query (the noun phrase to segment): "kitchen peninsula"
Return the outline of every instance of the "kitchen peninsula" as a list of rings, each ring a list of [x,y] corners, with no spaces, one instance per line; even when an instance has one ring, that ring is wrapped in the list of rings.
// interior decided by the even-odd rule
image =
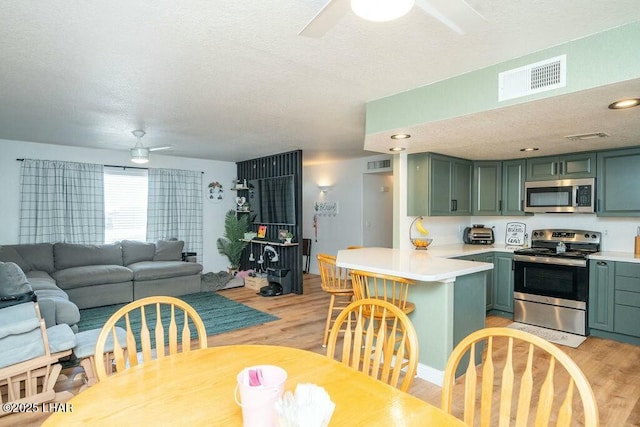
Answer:
[[[340,250],[337,256],[337,266],[351,269],[398,276],[416,280],[417,284],[409,289],[409,300],[415,303],[416,307],[415,311],[409,315],[418,334],[419,346],[419,361],[417,376],[440,386],[449,354],[457,343],[468,334],[485,326],[485,285],[484,276],[486,271],[493,269],[493,264],[451,259],[436,256],[427,251],[408,249],[370,248]]]

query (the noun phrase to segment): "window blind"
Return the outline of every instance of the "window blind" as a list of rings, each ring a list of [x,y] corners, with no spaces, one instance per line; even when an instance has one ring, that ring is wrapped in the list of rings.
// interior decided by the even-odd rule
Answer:
[[[108,167],[104,166],[105,226],[105,243],[110,243],[122,240],[133,240],[146,241],[147,223],[148,181],[148,171],[144,169],[116,167]]]

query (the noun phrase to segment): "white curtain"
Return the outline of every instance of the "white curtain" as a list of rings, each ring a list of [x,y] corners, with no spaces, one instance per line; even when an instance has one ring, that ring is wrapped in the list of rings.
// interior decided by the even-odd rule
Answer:
[[[169,169],[161,169],[149,168],[148,173],[149,188],[148,195],[147,240],[153,242],[162,239],[176,238],[185,242],[184,252],[197,252],[199,260],[202,256],[202,196],[202,173],[198,171],[192,171]]]
[[[20,195],[20,216],[19,239],[20,243],[62,242],[90,244],[104,243],[104,198],[103,165],[58,161],[24,159],[21,166]]]

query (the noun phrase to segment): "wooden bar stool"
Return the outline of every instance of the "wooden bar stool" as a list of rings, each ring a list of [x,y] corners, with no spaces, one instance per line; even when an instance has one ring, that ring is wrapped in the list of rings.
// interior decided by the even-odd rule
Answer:
[[[351,301],[354,294],[348,270],[340,267],[336,267],[336,257],[328,254],[318,254],[317,257],[319,270],[321,277],[321,285],[323,290],[330,294],[330,300],[323,339],[322,346],[326,347],[329,334],[334,317],[334,312],[341,312]]]
[[[415,284],[414,280],[399,277],[395,276],[355,270],[351,270],[351,279],[353,283],[354,296],[354,300],[372,298],[384,300],[396,306],[406,314],[413,312],[416,305],[408,300],[409,287]]]

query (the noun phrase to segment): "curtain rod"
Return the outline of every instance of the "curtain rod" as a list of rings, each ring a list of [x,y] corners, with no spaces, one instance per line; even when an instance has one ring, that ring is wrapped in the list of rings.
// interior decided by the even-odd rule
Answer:
[[[150,168],[138,167],[131,166],[113,165],[102,165],[105,167],[117,167],[133,169],[147,170]],[[18,161],[23,161],[26,159],[22,158],[19,158],[15,160]],[[201,170],[201,174],[203,174],[206,172],[202,171]]]

